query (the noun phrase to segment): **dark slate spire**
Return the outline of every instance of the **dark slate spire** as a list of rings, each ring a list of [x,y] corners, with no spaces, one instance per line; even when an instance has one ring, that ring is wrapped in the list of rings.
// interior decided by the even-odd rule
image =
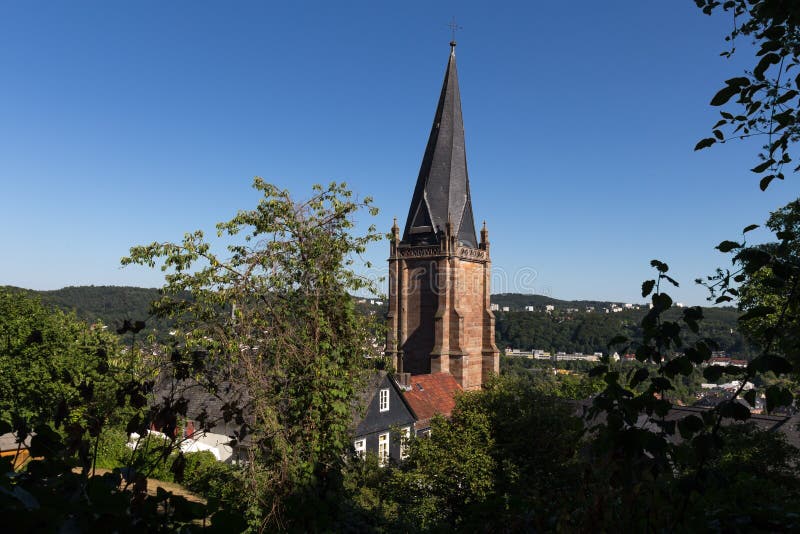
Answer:
[[[453,222],[453,230],[462,244],[474,248],[478,247],[472,211],[466,160],[464,132],[455,56],[455,41],[453,41],[438,105],[413,196],[403,236],[403,242],[412,244],[435,243],[437,231],[443,232],[449,219]]]

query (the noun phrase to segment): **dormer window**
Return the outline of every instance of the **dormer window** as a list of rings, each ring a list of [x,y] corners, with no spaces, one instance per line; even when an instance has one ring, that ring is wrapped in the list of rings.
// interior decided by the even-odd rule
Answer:
[[[379,393],[379,411],[384,412],[389,410],[389,388],[385,389],[381,389]]]

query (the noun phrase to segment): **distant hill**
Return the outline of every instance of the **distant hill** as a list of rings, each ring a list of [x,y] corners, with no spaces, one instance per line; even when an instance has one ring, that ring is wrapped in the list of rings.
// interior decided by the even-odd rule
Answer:
[[[12,288],[40,297],[43,303],[53,306],[67,312],[75,312],[77,317],[89,323],[101,322],[111,328],[118,328],[126,320],[141,320],[146,322],[148,331],[155,331],[160,334],[166,334],[170,323],[150,316],[150,304],[159,297],[159,289],[121,286],[70,286],[58,290],[40,291],[18,288]]]
[[[609,312],[613,306],[622,306],[622,302],[577,300],[569,301],[538,295],[506,293],[491,295],[491,302],[501,308],[510,307],[508,312],[496,311],[496,342],[501,349],[509,347],[527,350],[536,349],[591,353],[607,351],[607,343],[613,337],[621,333],[633,338],[639,334],[639,324],[648,307],[639,303],[640,309],[625,309],[616,313]],[[15,288],[39,296],[43,302],[66,311],[74,311],[78,317],[90,323],[100,321],[112,328],[118,328],[124,320],[146,320],[148,331],[154,331],[162,340],[170,328],[170,323],[150,316],[150,303],[158,298],[160,290],[151,288],[106,286],[79,286],[50,291],[38,291]],[[714,308],[703,308],[705,319],[701,324],[701,335],[714,339],[722,349],[734,356],[748,358],[756,353],[737,331],[738,311],[733,307]],[[367,313],[385,314],[389,306],[385,300],[357,298],[357,308]],[[554,306],[553,313],[546,313],[543,308],[548,305]],[[675,309],[670,312],[676,319],[681,310]],[[526,306],[533,306],[536,311],[524,311]]]

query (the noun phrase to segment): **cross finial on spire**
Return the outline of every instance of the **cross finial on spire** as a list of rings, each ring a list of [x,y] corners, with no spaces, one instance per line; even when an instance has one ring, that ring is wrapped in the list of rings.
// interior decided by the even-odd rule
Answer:
[[[458,25],[454,16],[448,25],[451,30],[451,40],[450,45],[453,52],[456,45],[456,41],[455,37],[456,31],[463,29],[463,27]]]

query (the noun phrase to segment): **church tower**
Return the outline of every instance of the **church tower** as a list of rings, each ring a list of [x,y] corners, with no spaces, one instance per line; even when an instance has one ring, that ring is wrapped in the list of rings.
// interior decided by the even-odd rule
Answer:
[[[389,300],[387,350],[398,373],[416,374],[450,373],[464,390],[480,389],[490,375],[499,373],[499,352],[495,344],[494,316],[490,310],[490,289],[491,267],[488,233],[485,222],[478,241],[475,230],[466,161],[464,132],[453,40],[438,104],[402,236],[395,219],[391,235],[389,266]]]

